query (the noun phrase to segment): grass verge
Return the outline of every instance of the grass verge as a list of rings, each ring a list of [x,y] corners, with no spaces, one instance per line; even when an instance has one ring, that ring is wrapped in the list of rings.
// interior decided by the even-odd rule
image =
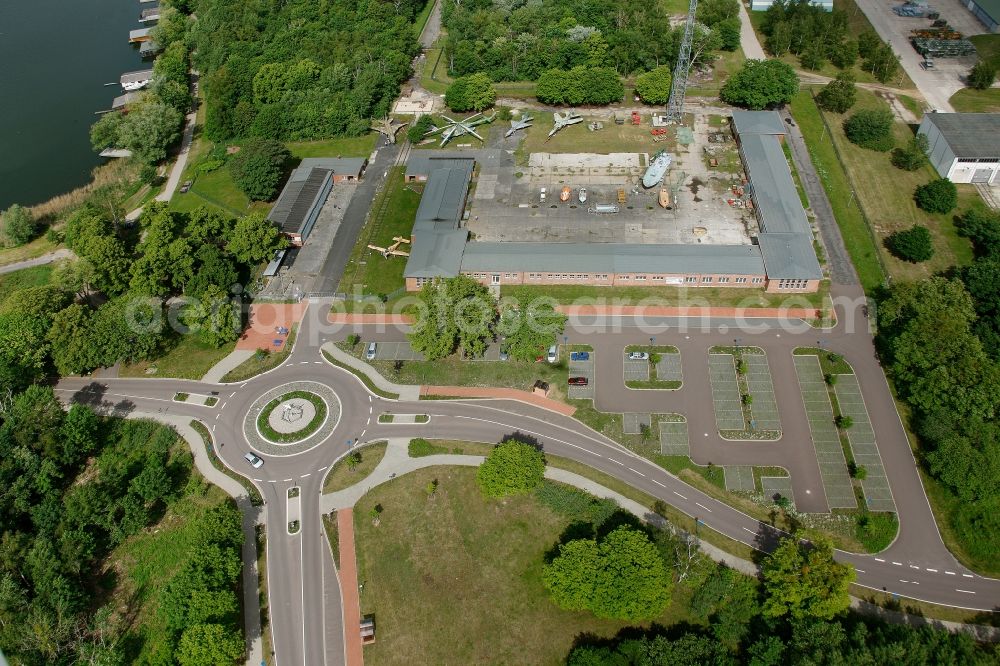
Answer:
[[[799,356],[804,355],[814,355],[818,357],[824,375],[828,374],[839,375],[837,374],[853,375],[854,371],[850,364],[840,355],[820,348],[810,347],[799,347],[793,350],[793,355]]]
[[[269,603],[267,571],[267,550],[266,531],[264,525],[258,525],[255,529],[257,545],[258,600],[260,608],[260,616],[263,650],[265,655],[273,654],[273,644],[269,619]]]
[[[360,379],[369,391],[384,398],[393,399],[399,399],[399,394],[393,393],[379,389],[371,380],[368,375],[352,367],[342,363],[334,358],[329,352],[323,350],[323,354],[326,360],[335,366],[343,369],[353,374]]]
[[[371,473],[384,457],[387,447],[387,441],[376,441],[354,449],[351,453],[356,453],[360,458],[352,469],[351,467],[350,454],[337,461],[330,469],[324,481],[323,488],[323,493],[329,493],[344,489],[361,481]]]
[[[638,305],[647,306],[769,308],[788,307],[821,308],[830,286],[824,281],[816,293],[788,295],[767,293],[761,289],[750,288],[688,287],[653,286],[647,287],[605,287],[584,285],[508,286],[501,287],[502,296],[516,299],[522,303],[529,303],[540,297],[552,298],[557,304]]]
[[[199,420],[192,420],[190,424],[200,435],[204,443],[208,457],[213,466],[219,471],[225,474],[242,485],[247,492],[253,506],[259,506],[263,505],[263,500],[259,492],[250,480],[238,474],[224,465],[218,457],[215,451],[212,437],[208,429]]]
[[[54,265],[48,264],[14,271],[0,275],[0,303],[15,292],[34,287],[48,285],[51,281]]]
[[[200,379],[213,367],[235,349],[235,342],[219,347],[206,344],[199,339],[197,335],[178,335],[174,336],[172,345],[159,358],[120,366],[119,377],[142,377],[149,376],[188,379]]]

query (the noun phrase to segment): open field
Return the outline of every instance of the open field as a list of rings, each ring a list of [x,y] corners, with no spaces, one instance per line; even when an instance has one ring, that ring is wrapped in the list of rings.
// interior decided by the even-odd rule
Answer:
[[[370,295],[387,294],[404,287],[403,271],[408,258],[397,256],[383,257],[380,253],[367,247],[370,243],[380,247],[387,247],[393,243],[393,237],[410,238],[417,209],[424,186],[420,183],[404,183],[404,167],[392,167],[388,178],[372,204],[368,218],[349,257],[338,291],[352,294],[356,291]],[[409,252],[409,244],[404,243],[398,249]]]
[[[223,377],[222,382],[241,382],[277,367],[287,359],[294,346],[298,324],[293,324],[284,346],[279,352],[270,351],[265,354],[259,352],[238,366]]]
[[[361,455],[361,460],[353,470],[349,466],[347,457],[341,458],[329,471],[324,481],[323,492],[329,493],[346,488],[366,478],[375,468],[385,455],[387,446],[385,442],[376,442],[365,446],[357,448],[356,452]]]
[[[596,113],[584,113],[582,122],[568,126],[550,138],[546,136],[553,126],[552,114],[545,112],[532,112],[534,124],[523,132],[524,138],[515,152],[517,165],[526,165],[529,155],[533,153],[595,153],[604,154],[622,152],[647,152],[651,154],[662,148],[673,149],[676,145],[673,132],[668,133],[669,140],[655,143],[650,133],[651,127],[650,113],[641,114],[641,125],[632,125],[628,114],[608,108]],[[603,122],[603,129],[591,132],[586,125],[593,120]],[[626,119],[625,125],[616,125],[611,118],[612,112]],[[641,166],[646,167],[646,162],[642,159]]]
[[[58,248],[59,244],[51,242],[43,235],[22,246],[6,248],[0,248],[0,266],[3,266],[30,259],[36,258]]]
[[[46,285],[50,283],[54,267],[53,263],[39,266],[23,269],[0,275],[0,303],[14,292],[33,287]]]
[[[403,384],[472,386],[513,388],[528,391],[536,380],[540,379],[550,383],[550,398],[562,399],[565,395],[568,374],[564,360],[554,364],[518,361],[511,359],[507,361],[464,361],[454,356],[436,361],[403,361],[397,371],[394,361],[374,361],[370,364],[390,381]]]
[[[213,366],[228,355],[235,348],[235,341],[218,348],[202,342],[197,335],[183,335],[177,334],[174,338],[169,349],[161,356],[153,360],[121,365],[119,375],[123,377],[143,377],[147,376],[189,379],[199,379]]]
[[[472,469],[437,467],[418,471],[376,488],[359,501],[355,516],[359,579],[365,582],[361,600],[362,614],[375,613],[379,627],[378,642],[366,648],[366,661],[382,664],[443,663],[522,663],[527,653],[533,663],[561,663],[580,633],[611,637],[630,623],[598,619],[589,613],[562,611],[549,601],[540,579],[545,552],[557,543],[569,521],[539,503],[532,495],[505,498],[501,501],[483,500]],[[676,585],[673,604],[655,621],[664,626],[695,621],[687,612],[687,588]],[[368,510],[377,503],[384,508],[377,528],[368,517]],[[440,485],[432,498],[423,489],[435,478]]]
[[[970,88],[963,88],[954,94],[949,101],[957,112],[966,113],[1000,113],[1000,89],[992,88],[985,90],[978,90]]]
[[[373,131],[358,137],[338,137],[313,141],[287,142],[286,145],[293,157],[300,159],[314,157],[368,157],[374,149],[379,136],[381,136]]]

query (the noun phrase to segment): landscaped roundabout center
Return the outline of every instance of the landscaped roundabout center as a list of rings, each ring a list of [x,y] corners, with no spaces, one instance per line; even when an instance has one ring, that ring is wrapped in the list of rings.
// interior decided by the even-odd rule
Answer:
[[[250,446],[264,454],[277,456],[294,455],[309,450],[329,437],[339,422],[341,414],[341,404],[335,392],[329,387],[321,383],[309,381],[296,381],[272,389],[256,399],[244,419],[244,433]]]

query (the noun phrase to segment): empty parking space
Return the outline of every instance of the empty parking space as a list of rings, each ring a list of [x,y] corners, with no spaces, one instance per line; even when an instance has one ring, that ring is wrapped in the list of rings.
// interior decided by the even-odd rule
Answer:
[[[752,492],[755,490],[755,486],[752,466],[723,466],[726,489],[730,491],[739,491]]]
[[[875,441],[875,437],[856,375],[840,375],[834,388],[842,414],[851,418],[854,424],[846,431],[856,465],[865,467],[866,477],[861,482],[868,508],[873,511],[896,511],[883,464]]]
[[[589,360],[569,360],[569,377],[585,377],[588,381],[587,385],[582,386],[578,385],[568,385],[567,396],[572,399],[593,399],[594,395],[594,352],[589,353]]]
[[[793,357],[798,381],[809,423],[810,431],[829,507],[834,508],[856,508],[857,504],[838,432],[834,422],[834,414],[818,357],[811,355]]]
[[[639,413],[625,413],[623,416],[623,432],[626,434],[640,434],[642,430],[642,425],[651,426],[651,415]]]
[[[674,455],[689,456],[690,452],[689,445],[687,422],[668,422],[660,421],[659,428],[661,448],[661,453],[665,455]]]
[[[624,381],[649,381],[649,360],[629,360],[626,352],[623,364],[623,375]]]
[[[425,360],[422,354],[412,349],[409,342],[403,342],[378,342],[375,356],[375,360]],[[365,347],[367,350],[367,342]]]
[[[747,373],[746,378],[749,393],[752,397],[751,412],[754,420],[753,427],[759,430],[768,430],[781,431],[781,425],[775,398],[771,374],[769,370],[766,354],[744,354],[743,358],[747,364]]]
[[[772,501],[776,500],[778,496],[788,498],[794,506],[794,497],[792,489],[791,477],[767,477],[761,476],[761,485],[763,494],[768,500]]]
[[[729,354],[709,354],[709,369],[716,422],[718,430],[743,430],[745,426],[738,384],[735,370],[734,357]]]
[[[681,358],[680,353],[660,353],[661,359],[656,365],[656,373],[658,381],[683,381],[683,376]]]

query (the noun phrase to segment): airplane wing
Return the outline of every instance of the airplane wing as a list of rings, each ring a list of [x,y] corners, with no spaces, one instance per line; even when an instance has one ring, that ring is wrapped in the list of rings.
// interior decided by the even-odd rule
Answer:
[[[473,130],[472,128],[468,129],[468,133],[474,136],[482,142],[485,143],[485,140],[477,133]]]

